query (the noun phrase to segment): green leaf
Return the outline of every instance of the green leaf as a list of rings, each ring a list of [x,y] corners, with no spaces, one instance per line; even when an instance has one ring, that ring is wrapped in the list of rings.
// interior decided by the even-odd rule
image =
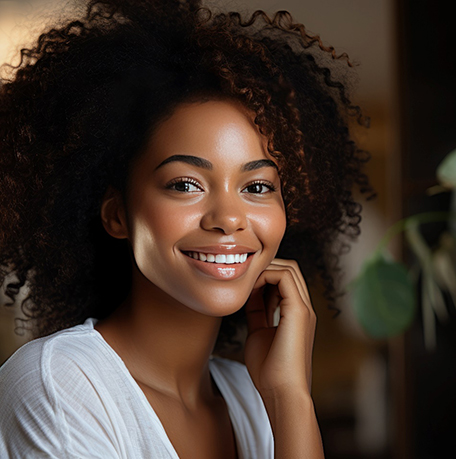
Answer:
[[[375,338],[384,338],[396,335],[405,331],[412,322],[416,307],[414,286],[408,275],[406,268],[400,263],[387,259],[382,255],[377,253],[371,258],[365,261],[360,274],[352,285],[352,294],[354,311],[359,322],[368,334]]]
[[[444,186],[451,188],[456,188],[456,149],[447,154],[446,156],[437,168],[436,173],[438,179],[440,183]]]

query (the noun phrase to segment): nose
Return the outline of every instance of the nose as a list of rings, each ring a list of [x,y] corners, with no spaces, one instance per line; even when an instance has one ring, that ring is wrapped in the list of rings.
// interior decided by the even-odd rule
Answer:
[[[247,226],[247,217],[243,201],[226,191],[222,194],[219,194],[207,203],[207,207],[201,220],[201,227],[206,230],[213,231],[219,231],[225,234],[232,234],[237,231],[244,230]]]

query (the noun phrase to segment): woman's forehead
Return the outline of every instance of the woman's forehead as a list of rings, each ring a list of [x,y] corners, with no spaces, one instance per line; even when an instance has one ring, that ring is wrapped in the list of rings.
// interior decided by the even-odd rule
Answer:
[[[241,164],[260,159],[271,159],[267,149],[267,138],[259,132],[258,128],[253,121],[254,115],[239,103],[225,100],[213,100],[200,103],[187,103],[179,105],[174,112],[157,126],[151,134],[143,155],[144,160],[150,163],[154,163],[156,167],[171,156],[184,155],[204,158],[208,161],[216,163],[227,159]]]

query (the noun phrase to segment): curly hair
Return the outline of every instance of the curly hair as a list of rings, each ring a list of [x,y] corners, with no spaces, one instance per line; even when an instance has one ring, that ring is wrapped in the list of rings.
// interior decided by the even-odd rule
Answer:
[[[35,336],[43,336],[83,321],[88,317],[105,318],[125,299],[131,287],[131,265],[126,241],[113,239],[102,228],[99,205],[109,184],[124,192],[130,164],[142,148],[155,125],[184,101],[222,97],[238,100],[255,114],[255,123],[268,139],[268,150],[278,161],[289,225],[278,255],[297,259],[307,280],[321,279],[330,303],[336,293],[334,275],[339,255],[330,246],[338,235],[356,236],[359,232],[361,206],[352,198],[355,184],[363,194],[372,191],[362,167],[369,157],[352,141],[349,130],[350,119],[366,124],[359,108],[350,103],[345,85],[335,78],[333,67],[351,65],[346,54],[338,56],[332,47],[325,47],[318,36],[312,36],[284,10],[270,16],[259,10],[244,19],[240,13],[215,13],[194,0],[131,0],[90,0],[81,18],[66,21],[43,33],[32,48],[21,49],[21,61],[10,78],[3,80],[0,90],[0,283],[6,283],[6,293],[12,300],[25,284],[28,293],[22,304],[26,327],[32,328]],[[230,342],[243,313],[224,319],[219,341]],[[5,282],[6,275],[15,272],[16,281]]]

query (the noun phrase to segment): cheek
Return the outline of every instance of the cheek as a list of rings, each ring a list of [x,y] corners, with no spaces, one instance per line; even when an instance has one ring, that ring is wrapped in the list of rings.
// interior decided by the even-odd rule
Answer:
[[[168,213],[163,212],[163,207],[154,203],[144,202],[142,203],[137,203],[132,210],[129,223],[130,229],[130,239],[136,263],[141,272],[148,277],[147,273],[160,267],[160,251],[164,249],[167,245],[167,239],[173,236],[172,232],[179,228],[174,220],[174,214],[170,212]]]
[[[195,210],[185,206],[173,207],[168,201],[160,200],[138,202],[131,211],[130,226],[130,238],[136,262],[139,268],[147,278],[151,275],[157,276],[166,271],[167,263],[175,250],[176,243],[193,230],[198,223],[200,216]]]
[[[271,252],[272,259],[275,255],[284,235],[286,228],[286,217],[283,205],[276,205],[278,206],[269,207],[262,209],[253,216],[252,219],[255,223],[257,229],[257,233],[262,241],[264,248]]]
[[[193,209],[180,207],[177,209],[164,200],[157,200],[153,202],[147,201],[137,205],[133,211],[130,223],[132,239],[141,239],[146,238],[153,239],[157,247],[169,246],[180,239],[189,229],[193,227],[198,217]]]

